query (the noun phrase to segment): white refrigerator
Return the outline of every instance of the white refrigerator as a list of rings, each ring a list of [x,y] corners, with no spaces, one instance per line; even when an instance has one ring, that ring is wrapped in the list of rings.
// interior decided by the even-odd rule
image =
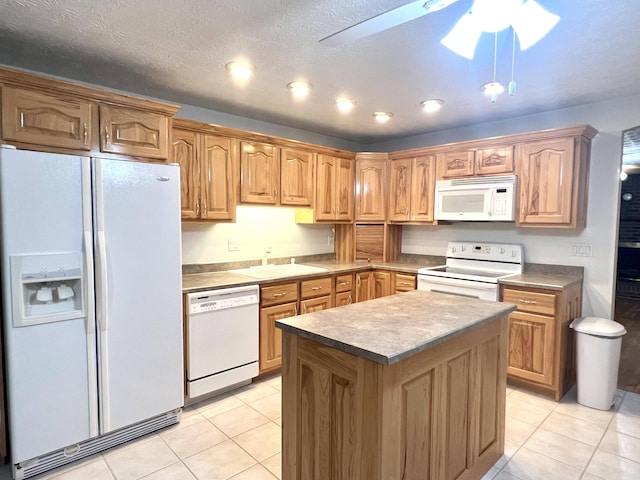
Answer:
[[[3,333],[11,461],[16,479],[26,478],[179,421],[184,395],[181,287],[180,182],[178,166],[23,151],[0,147],[0,206]]]

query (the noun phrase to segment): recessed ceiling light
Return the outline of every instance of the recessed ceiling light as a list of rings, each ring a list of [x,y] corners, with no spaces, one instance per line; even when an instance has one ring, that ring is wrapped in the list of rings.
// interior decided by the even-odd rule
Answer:
[[[441,109],[443,104],[444,104],[444,100],[438,99],[429,99],[422,102],[421,103],[425,112],[430,113],[436,112],[437,111]]]
[[[385,123],[389,121],[393,116],[393,114],[389,112],[385,112],[380,111],[376,112],[375,111],[372,115],[376,120],[377,122],[381,123]]]
[[[306,97],[309,93],[312,87],[310,83],[299,81],[295,81],[287,84],[287,88],[290,89],[294,97],[298,98],[302,98]]]
[[[337,107],[340,112],[345,113],[349,112],[352,110],[356,103],[355,101],[349,98],[344,97],[340,97],[335,100],[335,103]]]
[[[245,80],[249,79],[252,75],[255,68],[254,66],[246,62],[236,61],[228,63],[225,66],[226,69],[233,78],[237,80]]]

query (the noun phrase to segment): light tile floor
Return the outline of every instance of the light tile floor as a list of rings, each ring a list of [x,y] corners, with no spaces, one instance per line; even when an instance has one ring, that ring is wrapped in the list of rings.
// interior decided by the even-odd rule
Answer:
[[[39,480],[213,480],[273,480],[281,477],[281,423],[280,376],[275,376],[186,408],[180,424],[35,478]],[[482,480],[534,479],[539,480],[640,480],[640,394],[616,391],[614,408],[610,411],[595,410],[577,404],[575,388],[559,403],[518,389],[508,387],[505,454]],[[10,479],[10,469],[6,465],[0,471],[0,480]]]

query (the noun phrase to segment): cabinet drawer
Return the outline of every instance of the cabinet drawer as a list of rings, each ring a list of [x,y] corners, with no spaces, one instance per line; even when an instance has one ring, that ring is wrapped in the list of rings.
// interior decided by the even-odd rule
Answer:
[[[300,295],[302,299],[316,297],[331,294],[331,277],[322,277],[324,278],[313,279],[309,280],[301,281],[301,291]]]
[[[297,282],[261,287],[261,305],[263,306],[279,304],[281,303],[297,301],[298,295]]]
[[[345,292],[351,292],[353,285],[353,274],[346,274],[344,275],[340,275],[336,276],[335,289],[336,293]]]
[[[404,274],[396,273],[395,278],[395,293],[410,291],[416,289],[416,276],[411,274]]]
[[[556,295],[551,293],[545,293],[504,288],[503,293],[503,301],[516,304],[519,311],[538,313],[555,316],[555,307]]]

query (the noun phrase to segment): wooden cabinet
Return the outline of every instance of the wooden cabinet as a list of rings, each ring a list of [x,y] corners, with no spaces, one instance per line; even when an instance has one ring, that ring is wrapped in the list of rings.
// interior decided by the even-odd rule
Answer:
[[[379,298],[393,294],[392,293],[392,278],[393,272],[377,270],[372,272],[372,284],[371,299]]]
[[[100,146],[102,152],[161,159],[166,159],[168,155],[168,140],[169,126],[167,117],[156,113],[106,105],[100,105]]]
[[[310,313],[321,310],[328,309],[333,307],[333,277],[314,278],[309,280],[304,280],[300,282],[300,310],[302,314]]]
[[[336,307],[347,305],[353,303],[353,287],[354,289],[353,280],[353,274],[345,274],[341,275],[337,275],[335,278],[335,301],[334,303]]]
[[[280,186],[281,190],[280,201],[280,205],[309,206],[312,204],[313,196],[313,183],[314,153],[292,149],[282,148],[280,152]]]
[[[464,177],[478,175],[491,175],[511,173],[514,169],[513,145],[507,146],[489,146],[485,148],[481,146],[467,150],[453,151],[449,151],[442,153],[440,160],[441,163],[440,172],[440,178],[449,178]]]
[[[244,203],[269,204],[274,205],[278,203],[278,197],[280,173],[280,164],[278,156],[278,149],[271,144],[242,141],[241,145],[240,166],[240,200]]]
[[[373,272],[369,271],[364,272],[357,272],[355,275],[355,297],[354,301],[359,302],[368,300],[372,298],[372,294]]]
[[[586,214],[586,194],[588,186],[588,141],[582,137],[569,137],[525,143],[518,146],[517,160],[517,172],[519,179],[519,203],[518,226],[550,226],[575,228],[584,226]]]
[[[5,140],[25,143],[87,151],[91,149],[92,129],[92,103],[81,99],[44,93],[6,86],[2,88],[2,135]]]
[[[353,206],[354,164],[351,160],[325,155],[318,155],[316,166],[316,184],[315,221],[353,221]]]
[[[518,309],[509,315],[509,355],[507,372],[510,383],[531,388],[553,395],[559,401],[575,381],[575,376],[573,336],[569,328],[570,322],[581,315],[582,286],[580,282],[562,291],[523,287],[501,286],[501,297],[502,301],[516,304]]]
[[[234,165],[238,157],[238,142],[234,139],[206,134],[183,129],[174,128],[172,132],[172,142],[171,157],[172,161],[180,165],[181,173],[181,214],[183,219],[216,220],[235,220],[236,192],[236,178]]]
[[[394,159],[390,163],[389,221],[396,222],[433,222],[434,210],[434,199],[436,155],[424,155],[419,157]]]
[[[355,197],[356,207],[355,220],[364,222],[383,221],[386,219],[386,202],[387,167],[386,154],[382,155],[368,156],[365,158],[356,158],[355,189]]]
[[[333,307],[332,302],[331,296],[323,296],[321,297],[308,299],[300,301],[300,306],[301,314],[313,313],[314,312],[329,309]]]
[[[417,276],[414,274],[398,273],[397,271],[393,276],[393,283],[392,290],[394,293],[398,293],[415,290],[416,288],[416,282]]]
[[[259,366],[260,374],[280,368],[282,361],[282,335],[281,330],[275,327],[275,322],[280,319],[298,315],[298,282],[288,282],[288,283],[272,285],[270,284],[260,287],[260,294],[259,343]]]

